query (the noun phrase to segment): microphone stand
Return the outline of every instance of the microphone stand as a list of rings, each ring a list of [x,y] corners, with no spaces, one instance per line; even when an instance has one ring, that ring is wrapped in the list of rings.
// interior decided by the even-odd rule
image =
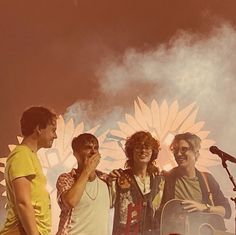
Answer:
[[[228,169],[226,162],[226,159],[223,158],[223,156],[221,157],[222,161],[222,166],[224,167],[228,174],[229,178],[233,185],[233,191],[236,191],[236,184],[233,177]],[[235,217],[234,226],[235,230],[234,234],[236,235],[236,196],[235,198],[231,197],[231,199],[234,203],[235,207]]]

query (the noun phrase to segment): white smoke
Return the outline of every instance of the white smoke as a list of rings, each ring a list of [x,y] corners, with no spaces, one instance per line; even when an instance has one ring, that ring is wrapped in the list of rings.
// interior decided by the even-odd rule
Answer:
[[[236,148],[234,142],[235,136],[236,98],[236,31],[232,25],[228,24],[223,24],[214,28],[207,35],[197,34],[180,31],[172,38],[167,42],[157,46],[151,50],[145,51],[132,48],[127,49],[122,56],[116,56],[108,55],[98,67],[96,75],[99,80],[100,88],[100,92],[99,96],[90,101],[82,102],[78,102],[68,108],[67,117],[71,116],[79,118],[85,119],[87,123],[99,122],[107,128],[113,128],[118,120],[125,115],[123,113],[133,107],[133,100],[138,96],[147,101],[154,98],[161,102],[165,99],[171,101],[176,99],[184,106],[196,101],[200,108],[198,118],[205,121],[208,129],[211,131],[211,138],[216,140],[217,145],[226,151],[236,154]],[[220,183],[224,192],[227,191],[228,196],[233,195],[230,182],[225,183],[227,176],[222,168],[217,168],[214,175]],[[233,219],[228,226],[233,231]],[[233,171],[234,177],[236,178],[235,171]],[[219,175],[215,173],[219,171]]]
[[[166,43],[162,44],[151,50],[145,51],[134,49],[127,49],[122,56],[116,56],[108,55],[98,67],[96,75],[100,86],[98,94],[90,100],[83,101],[79,101],[69,107],[66,116],[84,120],[93,126],[97,123],[107,125],[112,128],[119,119],[124,116],[123,113],[133,107],[133,100],[138,96],[142,98],[146,102],[154,98],[161,102],[165,99],[171,101],[176,99],[184,106],[195,101],[199,107],[199,119],[205,121],[209,130],[211,130],[211,138],[215,139],[219,146],[232,153],[236,153],[236,148],[233,142],[235,135],[234,127],[236,112],[236,31],[231,24],[224,24],[214,28],[207,34],[196,34],[180,31]]]
[[[184,105],[189,104],[195,100],[200,107],[200,118],[206,121],[212,131],[213,138],[227,147],[229,151],[236,152],[236,148],[228,141],[234,139],[234,118],[236,115],[236,52],[236,32],[232,25],[225,24],[215,28],[207,35],[192,34],[181,31],[167,43],[158,46],[154,49],[149,51],[141,51],[133,49],[128,49],[121,58],[108,57],[100,67],[97,74],[100,79],[101,93],[107,97],[110,102],[120,95],[122,100],[122,94],[130,94],[131,97],[140,96],[147,100],[154,98],[161,101],[164,99],[171,100],[177,99]]]

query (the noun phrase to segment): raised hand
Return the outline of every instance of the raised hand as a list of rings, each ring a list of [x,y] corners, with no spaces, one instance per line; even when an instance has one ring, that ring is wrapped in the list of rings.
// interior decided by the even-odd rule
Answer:
[[[112,170],[109,174],[109,179],[110,181],[114,181],[122,176],[122,169],[116,169]]]
[[[100,153],[98,152],[96,153],[90,157],[88,159],[87,157],[84,163],[84,172],[85,170],[88,175],[89,175],[96,170],[97,167],[100,161],[101,157]]]

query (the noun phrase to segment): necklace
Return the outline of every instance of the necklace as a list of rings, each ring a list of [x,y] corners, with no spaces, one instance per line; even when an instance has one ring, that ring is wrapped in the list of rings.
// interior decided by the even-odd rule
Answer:
[[[143,192],[146,193],[146,177],[140,177],[138,176],[140,180],[140,181],[143,185],[144,189]]]
[[[94,197],[93,197],[88,193],[86,188],[87,184],[86,184],[85,188],[85,192],[90,199],[94,201],[97,197],[98,195],[99,186],[97,176],[96,178],[96,193]]]
[[[147,188],[149,181],[148,183],[149,177],[149,176],[142,177],[138,176],[135,175],[136,180],[141,190],[141,192],[142,190],[144,194],[147,192],[148,188],[148,186]],[[150,185],[149,186],[150,188]]]

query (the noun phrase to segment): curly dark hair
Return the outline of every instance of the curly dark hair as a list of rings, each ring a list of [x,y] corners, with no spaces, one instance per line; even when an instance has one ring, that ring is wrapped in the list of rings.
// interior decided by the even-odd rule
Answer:
[[[127,159],[126,163],[125,164],[125,168],[130,168],[132,169],[134,165],[133,154],[134,148],[141,143],[144,142],[152,147],[152,154],[150,162],[148,164],[148,172],[151,173],[154,171],[158,171],[157,167],[154,164],[154,160],[157,159],[160,147],[160,145],[159,141],[152,137],[152,135],[148,132],[142,131],[140,131],[135,133],[126,140],[125,147],[125,152]]]

